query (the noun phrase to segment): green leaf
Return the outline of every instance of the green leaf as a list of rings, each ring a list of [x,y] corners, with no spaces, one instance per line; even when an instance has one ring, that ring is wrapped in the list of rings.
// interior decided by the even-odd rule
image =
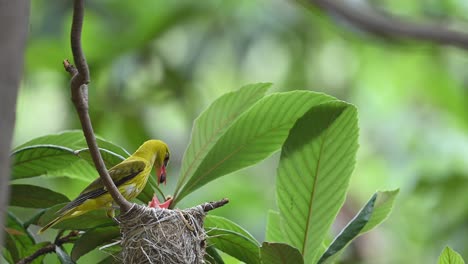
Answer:
[[[294,92],[279,93],[273,94],[265,97],[260,100],[238,118],[233,123],[222,136],[220,136],[209,151],[183,187],[180,192],[175,194],[175,203],[196,189],[217,178],[229,173],[254,164],[266,158],[279,149],[288,135],[289,131],[296,121],[299,118],[313,106],[335,99],[326,95],[307,91],[292,91]]]
[[[447,246],[441,253],[440,258],[439,256],[438,264],[465,264],[465,263],[461,255],[449,247]]]
[[[291,263],[298,264],[303,264],[304,262],[303,258],[298,249],[295,248],[290,245],[282,243],[273,243],[263,242],[261,249],[261,256],[263,264],[287,264]]]
[[[119,264],[121,263],[116,257],[111,255],[112,256],[109,256],[98,262],[98,264]]]
[[[281,228],[281,217],[278,211],[269,210],[268,215],[265,241],[272,242],[283,242],[287,241],[285,240],[284,235]]]
[[[318,261],[318,263],[325,263],[331,256],[339,256],[346,246],[359,236],[375,227],[386,219],[390,213],[393,206],[394,201],[399,190],[392,190],[394,191],[376,192],[355,217],[341,232],[335,239]],[[333,261],[336,257],[329,259]]]
[[[202,161],[213,147],[217,141],[243,112],[249,108],[263,96],[271,84],[267,83],[259,83],[245,86],[236,91],[225,94],[213,102],[195,121],[192,131],[190,143],[185,152],[183,159],[180,176],[177,184],[175,194],[181,188],[194,173],[200,165]]]
[[[5,249],[9,252],[11,257],[15,263],[21,259],[25,257],[29,256],[31,249],[35,245],[35,241],[28,231],[24,227],[20,220],[14,215],[9,211],[7,217],[6,234],[6,238]],[[3,230],[0,231],[3,232]]]
[[[276,187],[278,204],[283,221],[282,226],[289,243],[298,249],[304,257],[304,263],[315,263],[318,259],[322,250],[321,245],[331,225],[344,201],[351,174],[353,170],[358,146],[358,137],[357,114],[355,107],[343,102],[331,102],[311,108],[293,127],[282,149]]]
[[[79,258],[97,247],[110,242],[114,239],[120,237],[120,231],[119,227],[115,226],[109,226],[107,227],[101,227],[92,229],[88,231],[79,238],[74,244],[73,248],[71,252],[71,257],[73,261],[77,261]]]
[[[44,175],[53,176],[62,176],[81,179],[88,181],[94,180],[98,175],[95,169],[87,147],[86,142],[81,131],[67,131],[62,133],[44,136],[32,140],[16,148],[12,155],[12,179],[16,179],[32,177]],[[100,147],[100,151],[106,166],[111,167],[125,159],[129,154],[122,148],[110,142],[98,137],[97,140]]]
[[[12,155],[12,179],[18,179],[44,175],[51,171],[62,169],[68,166],[79,159],[72,149],[64,147],[51,145],[38,145],[34,146],[29,146],[16,150]]]
[[[72,149],[80,149],[87,148],[87,144],[85,139],[81,130],[71,130],[67,131],[64,131],[56,134],[52,134],[44,136],[39,137],[31,140],[15,148],[15,151],[25,147],[31,146],[44,145],[51,145],[60,146]],[[106,140],[105,140],[98,136],[97,138],[97,142],[100,148],[108,150],[126,158],[130,155],[126,150],[119,146]]]
[[[250,239],[239,233],[229,230],[213,228],[208,231],[208,241],[209,245],[212,245],[218,249],[238,259],[239,260],[251,264],[260,263],[259,246]]]
[[[104,210],[93,210],[85,214],[64,220],[53,226],[52,228],[58,229],[75,230],[84,230],[97,227],[98,226],[109,226],[116,225],[113,220],[107,217]],[[62,208],[66,204],[59,204],[47,210],[38,220],[36,224],[40,226],[44,226],[45,225],[57,217],[56,212]]]
[[[240,226],[230,220],[223,217],[212,215],[207,215],[204,222],[204,226],[207,230],[211,228],[228,230],[233,231],[242,235],[249,239],[254,243],[260,246],[259,242],[247,231]]]
[[[32,224],[33,224],[37,223],[39,219],[48,209],[44,209],[40,210],[31,217],[29,218],[31,219],[27,220],[23,223],[23,227],[26,229]]]
[[[73,262],[71,258],[61,247],[57,246],[55,247],[55,251],[59,259],[61,264],[73,264],[76,262]]]
[[[15,184],[11,185],[11,190],[10,205],[23,207],[30,208],[48,208],[60,203],[63,203],[71,201],[67,197],[62,194],[53,191],[42,187],[32,185]]]
[[[109,150],[101,148],[99,148],[101,155],[107,169],[109,169],[123,161],[125,158],[122,156]],[[76,154],[81,158],[85,160],[94,167],[94,163],[90,152],[88,148],[84,148],[86,149],[81,149],[76,151]]]
[[[226,218],[211,215],[207,215],[204,224],[205,229],[207,230],[208,238],[208,243],[218,249],[236,258],[241,261],[248,263],[259,263],[259,248],[260,244],[256,241],[254,237],[241,227]]]
[[[395,189],[397,190],[378,192],[376,194],[377,196],[372,214],[370,219],[361,231],[360,234],[362,234],[369,231],[381,223],[387,218],[391,211],[393,207],[394,202],[399,192],[399,189]]]
[[[14,151],[16,151],[22,148],[33,146],[42,145],[47,145],[47,144],[51,145],[62,146],[68,148],[75,148],[80,146],[84,138],[82,130],[71,130],[69,131],[64,131],[57,134],[52,134],[44,136],[39,137],[31,140],[15,148]]]
[[[214,246],[209,246],[206,248],[205,261],[206,263],[213,264],[224,264],[224,262]]]

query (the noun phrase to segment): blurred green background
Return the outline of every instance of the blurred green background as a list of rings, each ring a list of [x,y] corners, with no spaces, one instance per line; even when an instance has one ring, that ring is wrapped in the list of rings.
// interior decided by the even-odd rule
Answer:
[[[303,89],[324,92],[358,106],[360,123],[360,149],[346,204],[332,230],[337,233],[377,189],[402,188],[393,213],[381,227],[357,240],[344,256],[344,263],[434,263],[445,245],[450,245],[468,260],[468,96],[468,52],[456,48],[421,42],[376,38],[318,9],[310,10],[293,1],[266,0],[250,1],[162,1],[142,0],[135,2],[102,0],[87,2],[83,39],[83,45],[91,71],[90,98],[91,113],[96,133],[132,152],[144,141],[150,138],[160,138],[168,143],[172,151],[167,190],[173,191],[183,154],[189,140],[193,120],[218,96],[252,82],[274,82],[273,91]],[[63,58],[71,58],[69,39],[72,1],[36,0],[31,2],[30,30],[24,77],[19,95],[14,146],[36,137],[69,129],[79,129],[79,123],[69,98],[69,77],[62,67]],[[225,197],[230,197],[231,204],[213,212],[235,220],[263,242],[267,210],[276,208],[274,183],[278,154],[258,165],[212,182],[185,199],[179,206],[186,207]],[[375,0],[369,2],[379,8],[415,21],[439,21],[459,29],[468,24],[468,4],[463,1],[431,1]],[[58,179],[46,184],[66,189],[72,199],[86,184]],[[100,254],[92,254],[79,260],[91,264]],[[54,257],[48,256],[47,263],[54,263]]]

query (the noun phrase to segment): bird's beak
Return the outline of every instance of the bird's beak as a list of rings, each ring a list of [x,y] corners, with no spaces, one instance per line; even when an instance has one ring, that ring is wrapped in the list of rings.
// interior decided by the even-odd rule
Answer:
[[[160,169],[157,172],[157,176],[158,182],[157,180],[158,186],[161,182],[162,183],[166,184],[166,168],[163,164]]]

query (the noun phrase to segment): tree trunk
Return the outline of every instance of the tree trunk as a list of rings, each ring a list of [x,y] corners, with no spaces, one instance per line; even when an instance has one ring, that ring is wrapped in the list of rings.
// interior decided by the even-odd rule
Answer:
[[[4,228],[8,204],[9,196],[10,162],[10,151],[13,132],[15,122],[16,102],[18,87],[21,79],[23,64],[24,49],[27,35],[28,27],[29,7],[30,3],[26,0],[0,0],[0,246],[3,245]]]

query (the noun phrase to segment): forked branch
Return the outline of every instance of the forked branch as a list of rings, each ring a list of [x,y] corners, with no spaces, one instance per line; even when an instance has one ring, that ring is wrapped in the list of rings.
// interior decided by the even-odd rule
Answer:
[[[64,63],[64,67],[71,75],[71,94],[72,100],[79,116],[83,132],[94,163],[104,185],[116,203],[119,205],[122,212],[126,212],[131,208],[132,204],[125,199],[120,193],[108,173],[98,147],[90,119],[88,109],[88,84],[90,80],[89,74],[89,70],[81,44],[81,37],[84,15],[84,0],[74,0],[73,17],[71,32],[71,46],[76,68],[66,61]]]

